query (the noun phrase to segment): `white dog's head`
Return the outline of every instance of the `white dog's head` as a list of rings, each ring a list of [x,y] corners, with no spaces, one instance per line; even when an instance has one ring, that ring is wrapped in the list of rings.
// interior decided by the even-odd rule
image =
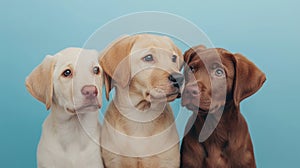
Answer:
[[[62,107],[68,112],[73,113],[83,111],[95,111],[101,107],[102,99],[102,69],[99,65],[98,60],[99,53],[94,50],[89,50],[78,48],[67,48],[52,56],[46,56],[42,63],[33,70],[26,80],[26,86],[31,95],[45,104],[47,109],[54,105]]]
[[[164,100],[165,101],[172,101],[178,97],[180,97],[180,90],[184,80],[183,76],[180,72],[183,62],[183,57],[179,48],[175,45],[171,39],[165,36],[161,36],[148,34],[138,34],[140,35],[127,36],[120,39],[109,47],[103,54],[103,55],[100,59],[100,63],[104,69],[105,72],[106,92],[108,99],[108,94],[112,87],[115,86],[123,91],[125,87],[128,87],[131,100],[132,99],[137,99],[141,102],[135,105],[138,109],[148,109],[151,103],[151,102]],[[145,107],[140,106],[140,103],[144,104]],[[111,84],[111,79],[115,82]]]

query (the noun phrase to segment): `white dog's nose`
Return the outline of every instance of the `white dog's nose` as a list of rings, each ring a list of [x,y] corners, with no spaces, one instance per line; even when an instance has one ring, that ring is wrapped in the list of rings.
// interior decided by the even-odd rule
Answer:
[[[98,93],[98,91],[96,87],[97,86],[91,85],[85,85],[81,90],[82,95],[86,96],[85,97],[85,98],[90,99],[92,99],[96,97]]]

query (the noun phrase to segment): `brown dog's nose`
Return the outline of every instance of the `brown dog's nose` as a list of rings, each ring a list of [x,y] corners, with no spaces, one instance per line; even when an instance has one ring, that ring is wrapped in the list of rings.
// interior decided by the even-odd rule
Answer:
[[[197,85],[198,84],[188,84],[190,85],[186,85],[184,89],[184,93],[185,95],[189,95],[193,97],[195,97],[199,96],[200,92],[199,93],[199,89]]]
[[[182,86],[184,80],[184,76],[182,74],[178,73],[174,73],[170,75],[169,74],[168,80],[172,82],[173,86],[178,88]]]
[[[98,92],[96,86],[92,85],[85,85],[81,90],[82,95],[86,96],[85,97],[85,98],[90,99],[95,98],[97,96]]]

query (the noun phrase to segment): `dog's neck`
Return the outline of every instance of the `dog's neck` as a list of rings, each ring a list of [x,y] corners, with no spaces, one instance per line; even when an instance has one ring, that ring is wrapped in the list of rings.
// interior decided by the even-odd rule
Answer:
[[[220,127],[227,128],[229,132],[231,128],[234,127],[234,126],[237,122],[238,124],[239,114],[232,114],[235,113],[239,113],[239,107],[235,107],[233,104],[233,102],[227,102],[223,110],[221,118],[218,120],[218,116],[214,114],[210,114],[211,116],[211,118],[209,119],[215,120],[208,124],[214,124],[214,122],[218,122],[212,134],[209,138],[210,140],[220,139],[220,136],[224,138],[224,132],[223,128],[221,131]],[[205,115],[203,112],[199,112],[193,115],[196,115],[196,121],[195,121],[193,126],[195,133],[196,137],[198,138],[206,121],[208,114],[206,113]],[[214,126],[212,125],[208,125],[208,127],[214,128]]]
[[[98,129],[99,125],[98,118],[98,111],[93,111],[76,113],[72,113],[68,111],[63,107],[60,106],[56,104],[52,104],[51,108],[51,112],[48,117],[46,123],[48,126],[42,128],[46,128],[49,130],[44,130],[42,131],[47,131],[58,135],[67,133],[68,135],[71,131],[74,136],[77,134],[79,135],[85,133],[86,133],[93,137],[97,137],[99,133],[100,133]],[[70,131],[69,133],[67,132]]]

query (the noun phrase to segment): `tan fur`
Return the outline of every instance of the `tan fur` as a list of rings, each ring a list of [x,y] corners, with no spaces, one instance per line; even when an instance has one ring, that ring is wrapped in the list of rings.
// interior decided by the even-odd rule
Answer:
[[[178,97],[180,90],[173,86],[168,79],[169,75],[173,73],[179,73],[182,63],[182,56],[180,51],[169,38],[160,36],[143,34],[125,37],[119,40],[106,51],[100,60],[100,62],[106,74],[107,99],[110,90],[115,86],[116,92],[115,97],[109,106],[106,112],[101,136],[102,154],[105,166],[109,168],[119,168],[166,167],[179,167],[179,141],[174,120],[173,112],[168,103]],[[150,54],[153,55],[155,61],[151,63],[143,61],[143,57]],[[172,55],[176,55],[178,58],[176,62],[172,62]],[[146,138],[143,140],[139,139]]]

